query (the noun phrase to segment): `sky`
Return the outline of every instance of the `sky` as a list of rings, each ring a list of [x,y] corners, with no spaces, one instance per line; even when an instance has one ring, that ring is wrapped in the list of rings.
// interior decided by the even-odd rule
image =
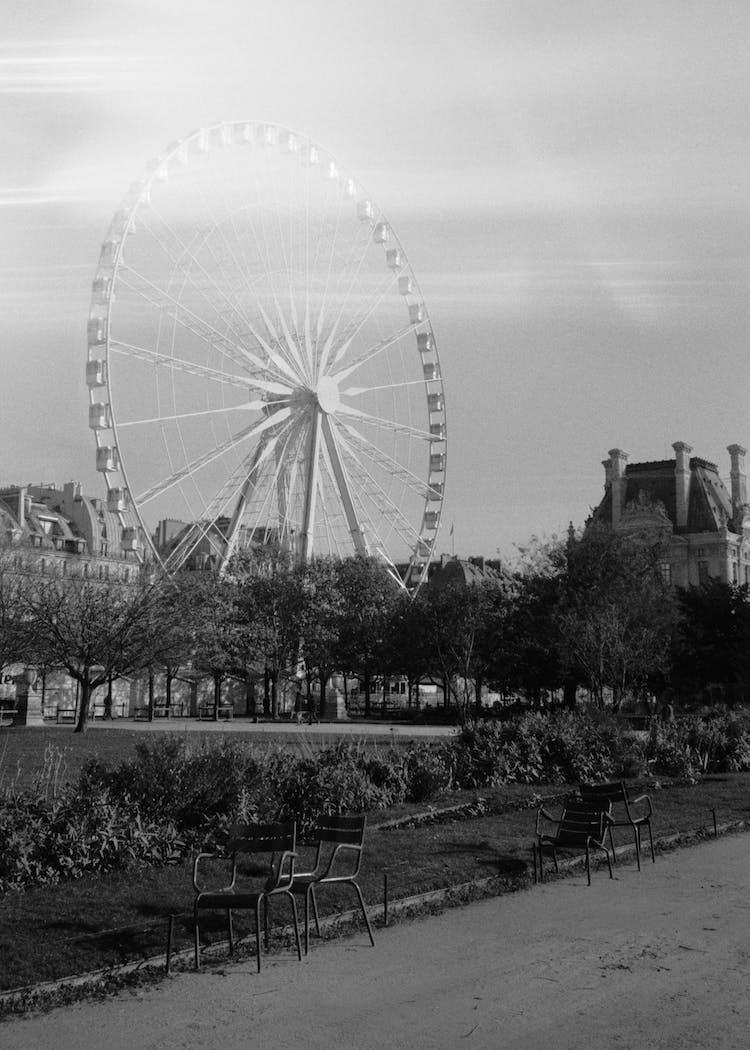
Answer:
[[[232,120],[265,120],[290,127],[324,145],[372,194],[397,233],[420,284],[438,344],[445,388],[448,440],[445,502],[438,551],[508,557],[532,535],[549,537],[583,523],[602,495],[607,450],[622,447],[632,462],[673,458],[672,443],[683,440],[729,475],[728,444],[750,446],[747,347],[750,324],[750,76],[750,8],[744,0],[612,0],[383,0],[376,4],[354,0],[118,0],[4,0],[0,19],[0,484],[80,480],[91,495],[104,495],[87,423],[86,324],[93,275],[107,226],[127,190],[153,156],[195,128]]]

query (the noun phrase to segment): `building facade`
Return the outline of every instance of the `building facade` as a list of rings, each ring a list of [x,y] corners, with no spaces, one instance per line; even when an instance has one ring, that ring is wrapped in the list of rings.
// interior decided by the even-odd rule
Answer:
[[[745,463],[746,449],[736,443],[727,447],[730,459],[729,489],[721,478],[716,464],[691,455],[692,447],[681,441],[673,443],[675,459],[628,464],[628,455],[620,449],[612,449],[603,464],[605,471],[605,489],[603,498],[593,513],[592,520],[622,532],[650,532],[665,540],[664,576],[667,582],[677,587],[697,586],[713,578],[729,583],[750,584],[750,506],[748,502]]]

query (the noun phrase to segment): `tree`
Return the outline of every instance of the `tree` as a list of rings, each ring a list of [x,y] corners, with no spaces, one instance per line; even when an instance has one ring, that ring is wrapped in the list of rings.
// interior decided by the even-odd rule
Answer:
[[[387,647],[390,654],[389,662],[395,672],[406,677],[408,685],[408,706],[412,707],[414,688],[419,686],[420,681],[430,676],[437,668],[427,610],[426,588],[422,588],[413,596],[402,590],[396,597],[387,640]]]
[[[343,560],[338,566],[338,586],[342,599],[345,615],[341,628],[337,662],[343,671],[357,675],[364,687],[366,718],[371,714],[371,696],[373,680],[376,675],[383,672],[386,659],[386,641],[396,599],[399,592],[398,585],[381,563],[372,557],[357,556]]]
[[[25,662],[30,654],[30,633],[25,622],[24,594],[28,583],[27,578],[18,572],[13,562],[11,553],[5,549],[0,549],[0,673],[12,663]]]
[[[326,684],[337,669],[337,648],[346,610],[339,587],[338,562],[328,558],[314,560],[299,568],[302,590],[300,635],[300,655],[304,666],[307,685],[307,707],[312,703],[311,690],[313,680],[316,676],[320,684],[321,714],[326,712]]]
[[[300,664],[302,631],[305,621],[305,607],[308,596],[305,591],[303,575],[284,552],[269,550],[260,557],[256,551],[251,555],[239,555],[233,561],[226,576],[236,587],[235,603],[236,617],[240,644],[252,649],[263,663],[271,689],[271,717],[277,720],[280,712],[280,692],[285,682],[296,675]]]
[[[691,694],[714,685],[723,687],[728,700],[745,699],[750,689],[750,595],[746,586],[740,586],[713,579],[699,587],[680,592],[678,598],[681,615],[675,634],[675,642],[672,661],[672,680],[683,694]]]
[[[117,581],[94,581],[82,578],[40,579],[27,592],[22,606],[31,633],[35,657],[48,665],[63,667],[80,686],[80,705],[74,732],[82,732],[86,729],[92,690],[106,682],[134,672],[149,665],[158,642],[158,631],[154,631],[153,614],[159,600],[159,586],[143,575],[136,584]]]
[[[200,572],[196,571],[183,573],[177,581],[177,593],[175,597],[175,606],[187,636],[181,641],[187,651],[192,651],[193,668],[209,673],[213,681],[213,719],[218,721],[223,681],[235,670],[239,659],[238,651],[243,639],[242,629],[238,621],[236,580],[222,577],[210,571]]]
[[[462,724],[472,719],[472,707],[480,708],[483,687],[490,676],[495,680],[501,676],[505,652],[505,631],[511,605],[510,593],[502,581],[488,580],[482,583],[466,584],[454,582],[431,592],[428,588],[427,615],[431,628],[434,652],[444,683],[453,695]]]
[[[652,687],[663,679],[669,669],[669,652],[675,612],[674,598],[661,573],[664,551],[662,541],[647,534],[614,532],[602,526],[592,525],[578,538],[570,535],[566,550],[567,565],[556,617],[560,633],[561,654],[571,673],[588,686],[599,705],[603,704],[605,687],[612,689],[613,705],[617,709],[627,692]]]

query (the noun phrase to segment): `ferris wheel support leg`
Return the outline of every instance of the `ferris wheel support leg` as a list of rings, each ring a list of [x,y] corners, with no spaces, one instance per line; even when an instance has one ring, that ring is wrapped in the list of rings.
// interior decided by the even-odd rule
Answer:
[[[322,410],[316,405],[312,410],[308,448],[307,466],[305,482],[305,496],[304,515],[299,556],[303,563],[307,563],[312,553],[319,472],[319,465],[321,430],[321,419],[324,418]]]
[[[348,525],[356,552],[362,556],[367,556],[369,552],[365,537],[357,517],[349,481],[340,454],[336,439],[327,416],[323,415],[322,420],[323,435],[328,451],[335,480],[339,491]]]
[[[261,440],[253,457],[253,461],[247,476],[242,486],[227,532],[225,549],[221,561],[220,572],[223,573],[236,548],[240,525],[249,498],[255,486],[255,475],[265,441]]]

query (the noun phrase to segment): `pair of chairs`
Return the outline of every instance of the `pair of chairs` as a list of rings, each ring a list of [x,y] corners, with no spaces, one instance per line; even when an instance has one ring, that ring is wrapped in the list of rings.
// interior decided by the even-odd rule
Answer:
[[[617,861],[613,833],[614,828],[629,828],[633,833],[638,870],[641,871],[641,832],[644,827],[648,829],[652,862],[656,862],[651,823],[652,807],[649,796],[645,794],[631,800],[625,783],[621,781],[598,784],[580,784],[579,789],[580,798],[566,802],[559,817],[554,817],[544,808],[538,809],[536,826],[536,843],[539,860],[539,878],[543,881],[543,846],[549,846],[557,872],[558,868],[556,848],[585,849],[588,885],[591,885],[590,854],[592,847],[605,852],[611,879],[612,875],[612,861]],[[545,820],[555,825],[554,830],[543,831]],[[605,840],[609,837],[609,849]]]
[[[319,916],[315,894],[316,888],[337,884],[351,886],[355,890],[372,947],[375,943],[362,892],[357,882],[363,852],[366,816],[331,815],[320,819],[310,844],[316,849],[313,867],[303,872],[295,871],[295,862],[298,858],[295,822],[234,825],[230,830],[226,849],[221,852],[201,853],[195,858],[193,874],[194,890],[195,967],[200,967],[200,935],[199,920],[201,911],[221,909],[226,912],[230,955],[234,949],[232,911],[252,910],[255,917],[256,958],[258,973],[261,968],[261,915],[263,920],[265,948],[269,943],[268,918],[269,901],[276,896],[286,896],[290,903],[298,959],[302,957],[296,897],[304,895],[305,953],[309,952],[309,915],[311,903],[317,932],[320,936]],[[203,888],[200,868],[208,861],[228,861],[230,868],[230,883],[219,889]]]

